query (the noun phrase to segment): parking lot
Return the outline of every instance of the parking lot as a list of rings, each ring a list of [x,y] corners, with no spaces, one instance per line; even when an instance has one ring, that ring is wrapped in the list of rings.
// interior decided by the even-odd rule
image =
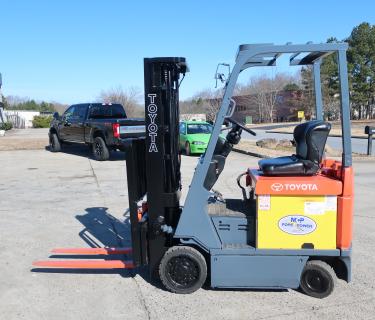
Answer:
[[[112,161],[100,162],[89,159],[87,151],[80,151],[73,146],[63,153],[51,153],[45,150],[0,151],[0,250],[1,254],[0,271],[0,319],[93,319],[303,319],[373,319],[375,315],[375,207],[374,200],[375,160],[361,160],[354,163],[355,175],[355,218],[353,252],[353,281],[348,285],[340,280],[334,293],[326,299],[318,300],[292,290],[272,291],[256,290],[220,290],[202,289],[190,295],[176,295],[165,291],[158,285],[150,284],[143,269],[138,273],[130,271],[84,272],[33,272],[31,261],[45,259],[49,256],[49,250],[56,247],[130,246],[130,237],[125,162],[121,153],[116,154]],[[227,161],[227,166],[215,187],[226,196],[242,197],[234,179],[247,167],[256,166],[258,159],[232,152]],[[182,157],[183,199],[194,171],[198,157]]]

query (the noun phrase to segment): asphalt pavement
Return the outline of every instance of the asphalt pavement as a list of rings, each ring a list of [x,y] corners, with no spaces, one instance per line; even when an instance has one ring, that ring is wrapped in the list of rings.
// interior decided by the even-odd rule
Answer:
[[[0,151],[0,250],[1,254],[0,271],[0,319],[54,320],[81,319],[95,320],[130,319],[374,319],[375,309],[375,203],[371,200],[374,196],[375,162],[371,160],[355,162],[355,207],[353,257],[353,281],[349,284],[340,280],[334,294],[323,300],[314,299],[294,290],[213,290],[205,287],[190,295],[178,295],[167,292],[159,285],[150,283],[145,271],[131,272],[70,271],[36,272],[32,270],[32,261],[48,258],[53,247],[130,246],[127,186],[123,153],[115,154],[112,161],[98,162],[88,158],[89,150],[70,147],[63,152],[54,154],[44,150],[14,151]],[[227,161],[227,166],[215,187],[227,197],[242,197],[235,180],[236,176],[248,167],[256,166],[258,159],[232,152]],[[186,195],[198,157],[182,157],[183,199]]]

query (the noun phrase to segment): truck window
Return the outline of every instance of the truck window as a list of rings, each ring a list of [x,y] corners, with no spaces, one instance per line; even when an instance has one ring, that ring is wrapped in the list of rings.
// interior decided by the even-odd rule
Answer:
[[[83,121],[85,118],[88,105],[86,105],[82,104],[84,105],[77,105],[75,108],[73,115],[75,119],[79,121]]]
[[[72,106],[68,108],[63,115],[63,117],[66,121],[71,120],[75,111],[75,106]]]
[[[104,105],[100,104],[93,104],[90,109],[89,118],[94,119],[115,118],[125,118],[127,117],[123,107],[121,104]]]

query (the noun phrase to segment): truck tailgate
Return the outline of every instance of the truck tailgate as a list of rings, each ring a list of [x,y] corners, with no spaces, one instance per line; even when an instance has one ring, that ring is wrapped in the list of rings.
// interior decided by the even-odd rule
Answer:
[[[144,120],[126,119],[128,120],[123,120],[119,121],[120,129],[119,127],[120,135],[120,139],[124,139],[132,137],[137,137],[145,135],[145,124]]]

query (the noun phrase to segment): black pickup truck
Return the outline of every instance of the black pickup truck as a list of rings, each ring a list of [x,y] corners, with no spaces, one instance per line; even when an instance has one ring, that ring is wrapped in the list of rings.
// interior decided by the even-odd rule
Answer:
[[[84,143],[91,146],[93,153],[95,159],[101,161],[108,160],[110,155],[110,150],[119,150],[123,151],[123,143],[125,139],[140,136],[145,134],[145,124],[144,119],[133,119],[127,118],[126,112],[121,104],[84,103],[82,104],[76,104],[69,107],[61,117],[58,113],[54,114],[49,132],[50,150],[53,152],[60,152],[63,142]]]

